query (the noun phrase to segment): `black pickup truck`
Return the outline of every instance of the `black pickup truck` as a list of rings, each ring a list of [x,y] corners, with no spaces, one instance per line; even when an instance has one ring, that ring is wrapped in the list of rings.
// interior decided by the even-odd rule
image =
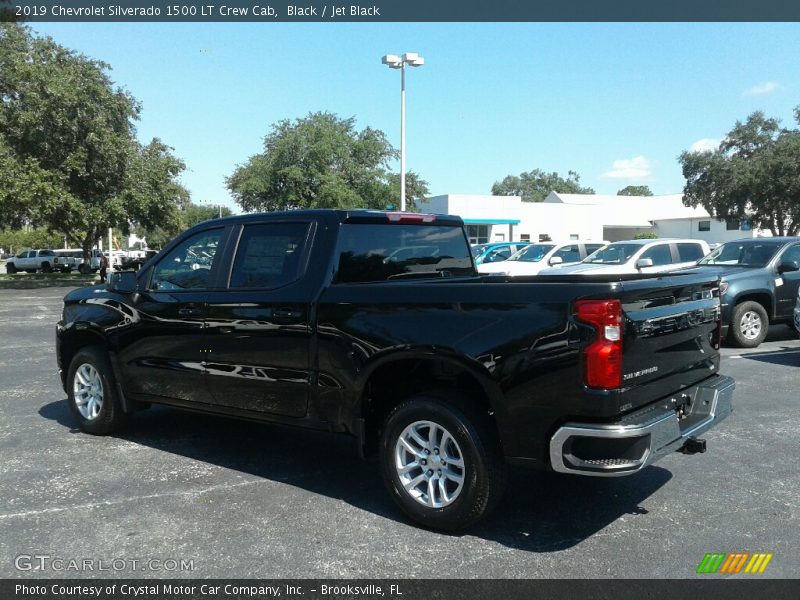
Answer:
[[[447,530],[464,527],[482,518],[501,497],[508,463],[584,476],[618,476],[636,473],[671,451],[698,452],[706,450],[700,435],[732,412],[733,379],[719,374],[720,303],[717,277],[699,273],[668,276],[566,276],[557,279],[478,277],[461,220],[457,217],[369,211],[322,210],[239,216],[203,223],[182,234],[136,272],[117,273],[110,283],[68,293],[57,329],[57,356],[69,405],[82,430],[103,435],[122,427],[134,412],[155,403],[226,416],[353,434],[363,454],[377,454],[389,493],[403,511],[423,526]]]

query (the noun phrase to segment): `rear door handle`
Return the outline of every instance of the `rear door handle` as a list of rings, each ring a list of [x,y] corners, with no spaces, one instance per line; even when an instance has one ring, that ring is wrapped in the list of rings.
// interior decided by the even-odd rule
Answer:
[[[191,307],[185,307],[178,310],[178,315],[182,317],[199,317],[203,314],[201,308]]]

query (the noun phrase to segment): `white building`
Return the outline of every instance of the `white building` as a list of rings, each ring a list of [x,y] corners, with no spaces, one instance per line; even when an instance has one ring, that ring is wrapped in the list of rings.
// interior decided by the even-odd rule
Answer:
[[[432,197],[421,204],[420,210],[434,213],[460,215],[464,220],[471,244],[489,241],[600,240],[614,241],[633,238],[638,233],[652,232],[661,237],[676,237],[705,240],[712,244],[770,233],[752,229],[749,222],[729,222],[713,218],[701,207],[693,208],[684,206],[681,194],[654,196],[631,196],[568,194],[552,192],[540,203],[524,202],[517,196],[465,195],[450,194]]]

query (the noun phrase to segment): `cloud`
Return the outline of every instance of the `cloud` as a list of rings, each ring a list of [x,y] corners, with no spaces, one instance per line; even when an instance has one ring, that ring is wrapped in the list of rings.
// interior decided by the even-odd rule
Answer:
[[[692,144],[690,148],[690,152],[699,153],[709,151],[713,151],[717,149],[721,141],[720,139],[707,138],[703,138],[696,141]]]
[[[640,155],[630,159],[623,159],[614,161],[612,165],[612,169],[602,175],[604,178],[621,179],[642,179],[648,177],[651,172],[651,165],[649,160]]]
[[[743,94],[745,96],[760,96],[770,94],[782,88],[778,83],[773,81],[768,82],[760,83],[746,90]]]

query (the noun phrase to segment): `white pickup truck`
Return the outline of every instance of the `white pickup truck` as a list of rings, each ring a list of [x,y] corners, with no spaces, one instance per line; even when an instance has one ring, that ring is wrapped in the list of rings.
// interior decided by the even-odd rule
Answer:
[[[53,250],[47,249],[27,249],[22,251],[15,256],[9,258],[6,263],[6,269],[7,273],[11,274],[23,271],[30,273],[34,273],[40,271],[47,273],[53,271],[55,254]]]

